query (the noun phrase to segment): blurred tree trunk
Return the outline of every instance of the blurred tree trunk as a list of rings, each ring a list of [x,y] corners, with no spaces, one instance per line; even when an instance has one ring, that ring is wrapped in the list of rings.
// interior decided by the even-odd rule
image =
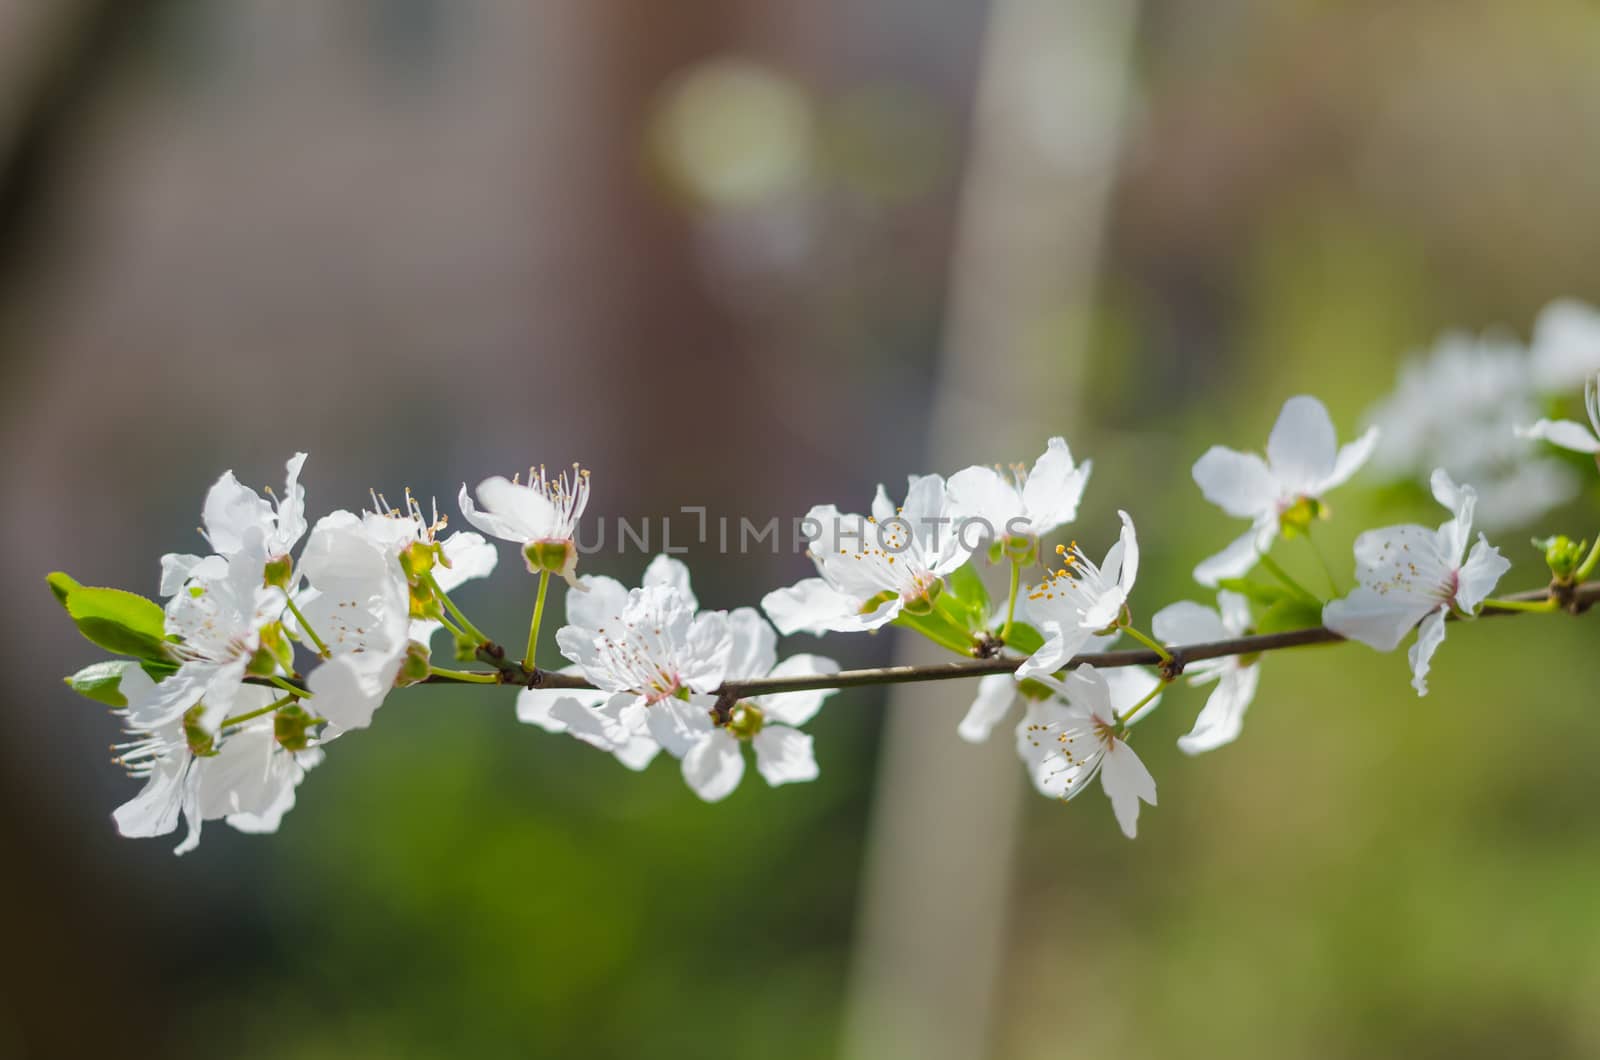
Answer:
[[[928,442],[929,467],[948,474],[966,463],[1034,458],[1050,433],[1072,434],[1082,425],[1074,380],[1081,377],[1099,253],[1117,152],[1136,6],[1134,0],[996,0],[987,32],[960,225],[952,263],[945,349]],[[969,683],[903,688],[892,695],[872,819],[843,1055],[862,1060],[966,1060],[987,1053],[995,1014],[995,989],[1003,957],[1021,777],[1008,726],[977,749],[960,742],[955,726],[974,692]],[[937,654],[919,644],[904,651],[904,662],[926,661]]]

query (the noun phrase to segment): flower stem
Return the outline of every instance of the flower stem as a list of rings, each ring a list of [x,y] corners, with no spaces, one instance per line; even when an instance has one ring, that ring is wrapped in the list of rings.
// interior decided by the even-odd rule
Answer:
[[[469,621],[449,596],[438,584],[430,571],[422,576],[448,612],[453,617],[464,633],[480,645],[490,643],[490,638]]]
[[[550,577],[549,570],[541,570],[536,600],[531,620],[528,641],[523,666],[530,670],[534,669],[536,648]]]
[[[313,643],[320,658],[328,658],[329,651],[325,643],[310,625],[289,594],[285,594],[286,606],[295,619],[301,631],[305,633]]]
[[[1596,541],[1589,554],[1575,572],[1574,580],[1578,582],[1585,582],[1594,571],[1596,567],[1600,565],[1600,535],[1597,535]]]
[[[499,684],[500,680],[498,674],[457,670],[429,666],[429,673],[430,677],[437,677],[449,681],[479,684]]]
[[[1138,702],[1117,716],[1118,723],[1125,725],[1137,715],[1139,711],[1161,693],[1165,686],[1165,682],[1159,684]]]
[[[1483,603],[1483,607],[1511,611],[1537,613],[1547,613],[1556,611],[1558,607],[1557,601],[1553,597],[1541,601],[1531,602],[1526,601],[1495,599],[1486,599]]]
[[[1286,587],[1301,598],[1303,602],[1320,607],[1323,601],[1306,589],[1264,552],[1257,555],[1262,566],[1266,569]]]
[[[1015,609],[1020,590],[1020,574],[1021,564],[1013,558],[1011,566],[1010,586],[1005,620],[998,638],[1003,642],[1009,639],[1013,626]]]
[[[286,696],[258,709],[236,716],[225,718],[219,728],[235,726],[273,712],[295,701],[299,697],[298,693]]]
[[[1134,639],[1157,653],[1163,662],[1170,662],[1172,657],[1166,647],[1152,637],[1145,634],[1130,624],[1120,624],[1120,628]]]
[[[297,686],[280,677],[274,675],[266,679],[269,683],[285,691],[293,698],[312,698],[312,693],[305,689]]]
[[[1338,597],[1344,595],[1344,592],[1335,576],[1333,571],[1321,549],[1308,528],[1303,536],[1325,574],[1333,596]]]

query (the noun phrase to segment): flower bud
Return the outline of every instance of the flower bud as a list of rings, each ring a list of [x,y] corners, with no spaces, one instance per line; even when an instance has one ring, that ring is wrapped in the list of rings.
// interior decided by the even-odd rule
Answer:
[[[761,731],[764,724],[764,715],[760,708],[749,702],[739,702],[732,710],[726,728],[729,733],[739,740],[748,741]]]
[[[1587,551],[1588,541],[1574,542],[1565,535],[1558,535],[1542,539],[1533,539],[1532,544],[1543,551],[1545,561],[1556,581],[1561,582],[1571,582]]]
[[[1280,528],[1286,538],[1308,533],[1313,522],[1328,517],[1329,509],[1320,501],[1313,497],[1301,496],[1292,506],[1280,513],[1279,518]]]
[[[264,586],[275,587],[288,591],[293,577],[293,559],[288,554],[267,560],[264,570]]]
[[[553,573],[569,579],[577,567],[577,547],[571,539],[532,541],[522,549],[529,573]]]
[[[420,683],[428,677],[431,671],[430,662],[430,648],[424,643],[412,640],[408,644],[395,680],[395,687],[404,687]]]
[[[274,736],[278,744],[287,750],[294,752],[306,750],[311,744],[313,735],[312,730],[317,723],[316,719],[297,702],[280,708],[274,714]]]
[[[431,586],[424,582],[410,582],[408,615],[414,619],[439,620],[442,616],[442,606]]]
[[[434,568],[439,556],[439,546],[430,542],[415,541],[406,546],[399,554],[400,565],[409,582],[415,583]]]
[[[1033,535],[1009,535],[1002,541],[1004,554],[1012,562],[1020,566],[1029,566],[1038,560],[1038,538]]]

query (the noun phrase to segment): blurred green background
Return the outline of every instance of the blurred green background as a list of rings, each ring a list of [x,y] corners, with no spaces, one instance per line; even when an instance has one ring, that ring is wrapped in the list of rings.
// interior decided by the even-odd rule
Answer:
[[[17,597],[5,618],[0,899],[10,914],[0,978],[0,1057],[889,1056],[861,1048],[862,865],[889,836],[870,830],[882,697],[841,693],[814,725],[823,780],[773,791],[750,778],[724,805],[700,805],[666,760],[637,776],[583,747],[514,722],[510,694],[426,689],[392,699],[371,731],[337,743],[277,836],[250,838],[213,825],[196,854],[116,838],[108,814],[135,789],[107,759],[116,721],[56,682],[95,656],[48,603],[45,570],[154,593],[162,551],[192,549],[203,490],[227,466],[258,487],[304,448],[312,512],[361,505],[368,487],[452,498],[459,483],[536,462],[592,467],[598,516],[671,516],[683,504],[760,522],[829,500],[858,511],[877,482],[930,470],[940,403],[978,401],[948,369],[962,259],[1059,239],[1093,264],[1091,278],[1026,272],[1040,296],[975,363],[1059,414],[1018,444],[1007,407],[976,406],[995,434],[964,461],[1031,460],[1057,431],[1097,466],[1075,535],[1098,556],[1126,506],[1146,548],[1136,613],[1199,594],[1187,572],[1241,528],[1202,504],[1188,467],[1210,443],[1258,450],[1285,396],[1318,393],[1349,438],[1400,362],[1448,328],[1528,330],[1538,307],[1560,293],[1600,300],[1600,11],[1592,3],[966,0],[347,0],[17,0],[0,4],[0,319],[4,572]],[[1404,657],[1336,647],[1272,657],[1241,741],[1197,760],[1175,750],[1204,694],[1176,689],[1136,738],[1162,800],[1127,843],[1097,791],[1067,807],[1027,797],[999,904],[947,897],[922,929],[931,948],[956,929],[992,937],[1001,956],[993,975],[952,960],[946,973],[973,1003],[911,998],[906,1020],[963,1026],[985,1056],[1600,1056],[1600,834],[1594,625],[1533,618],[1450,630],[1426,700],[1411,695]],[[718,556],[712,540],[687,555],[705,606],[737,607],[806,572],[798,555]],[[1324,545],[1341,556],[1363,526],[1443,517],[1361,477],[1340,492]],[[1498,541],[1515,563],[1508,590],[1542,582],[1532,529],[1595,533],[1593,485],[1580,503]],[[479,622],[514,642],[530,602],[512,565],[461,596]],[[893,636],[824,641],[847,666],[887,661]],[[647,554],[597,556],[586,569],[635,580]],[[994,186],[1012,196],[997,232],[972,232]],[[925,724],[952,745],[959,713],[939,704]]]

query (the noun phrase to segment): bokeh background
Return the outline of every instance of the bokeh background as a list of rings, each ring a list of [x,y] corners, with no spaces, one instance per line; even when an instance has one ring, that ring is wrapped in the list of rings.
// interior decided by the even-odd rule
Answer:
[[[47,569],[154,593],[162,551],[192,549],[203,490],[227,466],[252,485],[281,484],[283,459],[304,448],[312,512],[361,504],[369,487],[452,498],[459,483],[536,462],[592,467],[598,516],[790,516],[824,500],[859,509],[876,483],[977,462],[1031,460],[1054,432],[1097,465],[1077,536],[1097,554],[1129,507],[1147,551],[1136,611],[1197,594],[1186,573],[1239,529],[1202,504],[1187,469],[1209,443],[1257,449],[1288,394],[1323,395],[1347,436],[1393,383],[1400,358],[1456,326],[1522,335],[1551,296],[1600,297],[1600,9],[1592,3],[1041,0],[8,0],[0,5],[0,565],[13,599],[2,621],[0,1056],[325,1057],[1600,1056],[1600,836],[1595,631],[1585,623],[1535,619],[1451,631],[1426,700],[1411,695],[1404,657],[1330,648],[1272,658],[1242,741],[1197,761],[1175,750],[1204,695],[1177,689],[1137,736],[1162,797],[1127,843],[1097,791],[1066,807],[1027,794],[1004,733],[980,751],[956,740],[961,692],[842,693],[815,723],[823,780],[771,791],[752,775],[724,805],[700,805],[665,760],[642,775],[513,719],[510,693],[425,690],[392,699],[371,731],[338,743],[274,838],[210,827],[194,855],[116,837],[108,813],[136,788],[107,760],[116,720],[57,681],[93,658],[44,593]],[[806,573],[798,555],[718,556],[714,543],[689,545],[702,602],[733,607]],[[1363,525],[1440,517],[1428,504],[1361,479],[1340,494],[1324,543],[1340,556]],[[507,562],[498,580],[462,594],[479,623],[515,642],[532,588]],[[907,657],[895,634],[825,642],[846,665]],[[1542,582],[1527,528],[1503,535],[1515,589]],[[1546,521],[1577,536],[1594,531],[1594,492]],[[587,568],[636,580],[649,555],[607,553]]]

